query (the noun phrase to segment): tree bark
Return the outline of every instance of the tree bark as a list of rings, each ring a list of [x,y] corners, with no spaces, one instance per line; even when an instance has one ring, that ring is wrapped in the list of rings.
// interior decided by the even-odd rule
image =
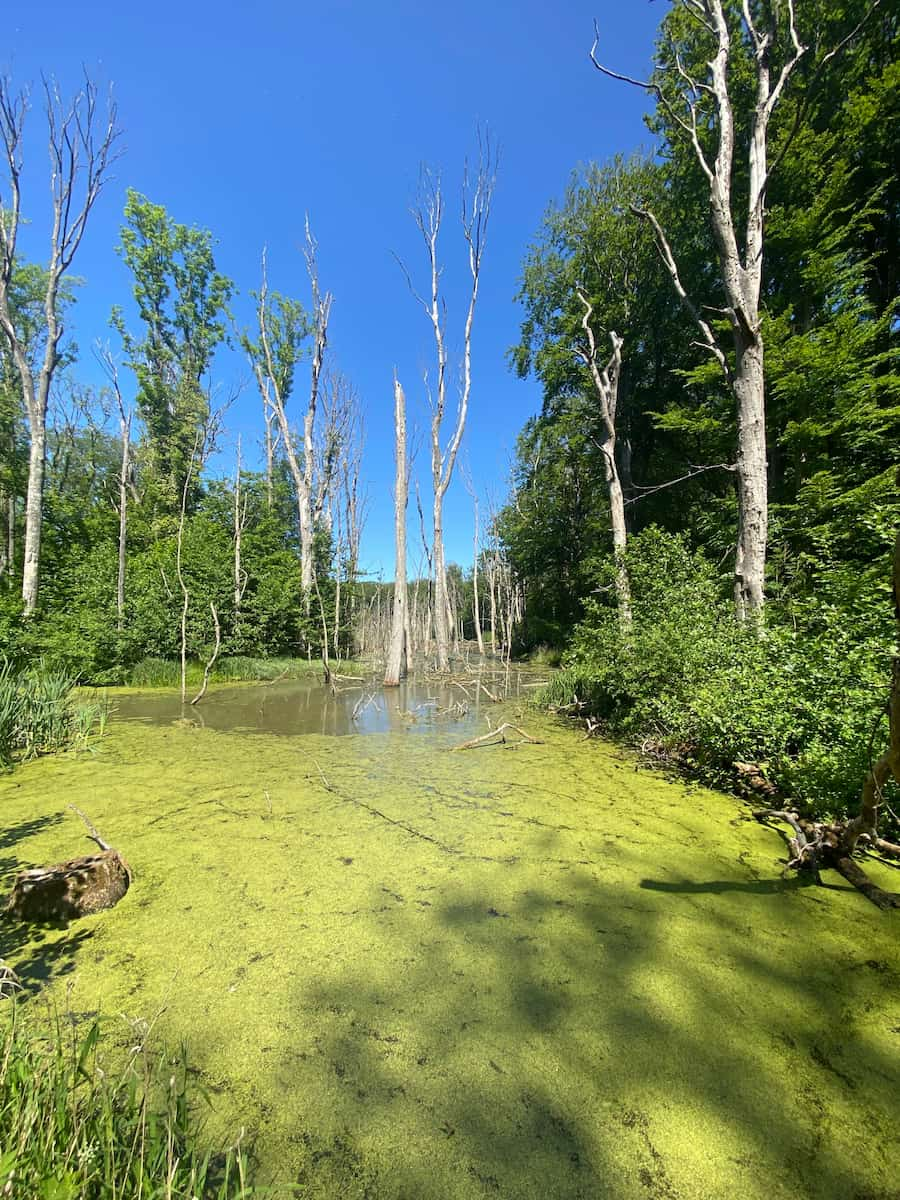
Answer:
[[[394,377],[395,424],[395,574],[393,604],[392,627],[384,681],[384,686],[397,686],[407,672],[407,638],[408,620],[406,522],[409,488],[406,437],[406,402],[400,381]]]
[[[36,611],[38,599],[43,510],[44,481],[46,460],[46,425],[45,414],[41,417],[29,413],[30,436],[28,477],[25,508],[25,532],[22,593],[25,615],[33,615]]]
[[[604,432],[601,447],[603,455],[609,505],[614,561],[616,598],[620,628],[626,634],[632,626],[632,606],[630,580],[625,556],[628,536],[623,491],[619,474],[617,454],[617,425],[618,391],[622,365],[622,339],[611,329],[609,335],[612,348],[612,355],[604,368],[598,363],[596,342],[591,322],[593,307],[585,294],[579,290],[578,295],[584,307],[582,326],[585,332],[586,347],[577,353],[589,369],[597,398]]]
[[[6,539],[7,543],[7,556],[6,573],[10,576],[14,575],[15,565],[16,525],[16,498],[13,493],[8,498]]]
[[[735,158],[735,120],[729,77],[732,53],[731,15],[722,0],[692,0],[687,7],[712,36],[716,48],[708,64],[709,82],[693,79],[679,63],[685,116],[657,83],[643,83],[601,67],[591,51],[592,62],[603,73],[653,92],[662,110],[688,142],[707,181],[710,221],[717,252],[719,276],[726,296],[726,313],[732,328],[734,363],[732,367],[702,309],[692,302],[680,278],[674,253],[655,214],[634,205],[634,210],[652,224],[659,252],[681,300],[701,331],[704,346],[719,363],[735,398],[737,430],[737,486],[739,506],[734,578],[736,613],[743,620],[763,610],[768,523],[765,391],[759,305],[765,251],[764,220],[766,190],[769,181],[768,134],[770,121],[788,80],[807,48],[798,41],[793,0],[772,8],[764,29],[762,17],[754,18],[749,0],[743,0],[739,18],[755,63],[756,89],[747,154],[748,202],[741,240],[738,236],[732,193]],[[711,162],[698,131],[709,118],[697,106],[704,96],[711,96],[715,107],[716,155]],[[780,72],[773,82],[770,60],[774,45],[780,41],[787,47]]]
[[[130,446],[130,421],[123,412],[121,420],[122,453],[120,467],[119,492],[119,524],[117,578],[117,628],[121,632],[124,626],[126,570],[128,478]]]
[[[737,402],[738,438],[736,473],[739,513],[734,576],[734,598],[738,618],[745,619],[761,610],[764,603],[764,584],[768,529],[767,466],[763,345],[760,338],[755,337],[746,345],[739,345],[737,350],[734,389]]]
[[[46,447],[46,417],[50,386],[60,361],[59,344],[63,332],[60,320],[60,288],[81,243],[91,210],[105,183],[118,136],[115,105],[110,104],[105,127],[97,127],[97,89],[86,76],[84,86],[66,106],[50,82],[44,81],[51,167],[52,225],[43,307],[45,331],[44,353],[37,381],[20,332],[14,326],[10,302],[10,291],[17,263],[17,242],[21,217],[22,143],[27,95],[11,95],[7,79],[0,77],[0,147],[5,158],[10,194],[0,196],[0,330],[6,338],[21,381],[30,436],[29,469],[25,511],[25,541],[22,588],[25,615],[34,615],[38,602]]]

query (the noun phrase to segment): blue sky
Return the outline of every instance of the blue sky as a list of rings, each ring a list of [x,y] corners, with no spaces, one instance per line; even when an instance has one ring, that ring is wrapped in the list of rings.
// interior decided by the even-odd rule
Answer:
[[[461,0],[450,6],[334,0],[315,3],[262,0],[252,5],[164,0],[151,5],[84,1],[74,17],[71,4],[45,0],[18,9],[0,62],[20,85],[52,72],[66,91],[76,85],[82,63],[97,80],[114,87],[126,151],[94,213],[74,269],[84,280],[71,328],[82,349],[79,378],[100,382],[89,351],[95,337],[107,338],[110,307],[129,300],[129,278],[115,251],[127,186],[166,206],[175,220],[211,229],[217,241],[217,264],[238,286],[233,309],[240,325],[250,324],[261,246],[268,244],[270,286],[306,301],[307,287],[299,247],[307,211],[319,244],[321,282],[335,294],[330,343],[334,362],[352,379],[366,407],[367,441],[364,471],[371,503],[364,539],[364,567],[392,575],[392,372],[397,368],[410,402],[410,421],[424,428],[428,419],[420,377],[432,360],[431,329],[410,295],[392,253],[400,254],[417,280],[425,278],[423,247],[409,214],[421,162],[442,170],[448,201],[443,243],[451,362],[458,362],[466,297],[465,252],[456,218],[463,160],[474,151],[476,126],[488,126],[502,155],[474,335],[474,384],[463,456],[480,490],[502,500],[517,431],[540,404],[539,389],[511,374],[504,355],[517,336],[520,312],[514,301],[522,259],[549,202],[560,195],[574,166],[648,144],[642,93],[601,78],[588,61],[594,16],[601,22],[603,59],[629,74],[645,75],[664,5],[646,0],[575,0],[559,6],[530,0]],[[34,257],[45,257],[47,198],[42,118],[36,96],[29,122],[25,209],[32,222],[23,248]],[[262,430],[260,404],[240,353],[221,353],[215,367],[224,391],[243,379],[247,383],[228,416],[227,442],[257,448]],[[447,558],[468,563],[471,558],[471,502],[458,481],[447,501]],[[423,501],[428,495],[426,454],[421,454]]]

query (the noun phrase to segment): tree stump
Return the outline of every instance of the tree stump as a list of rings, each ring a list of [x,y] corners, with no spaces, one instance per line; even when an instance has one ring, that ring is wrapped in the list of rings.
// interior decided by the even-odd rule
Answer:
[[[64,922],[112,907],[125,895],[131,883],[131,870],[116,849],[106,848],[99,853],[66,861],[52,866],[26,870],[17,876],[5,910],[8,915],[27,922]]]

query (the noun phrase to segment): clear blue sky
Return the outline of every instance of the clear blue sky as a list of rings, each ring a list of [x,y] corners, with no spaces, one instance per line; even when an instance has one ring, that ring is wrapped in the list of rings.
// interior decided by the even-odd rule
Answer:
[[[444,238],[451,356],[458,361],[465,296],[465,259],[456,216],[462,163],[474,146],[476,124],[487,125],[501,147],[502,157],[474,337],[474,383],[464,456],[480,489],[502,499],[516,434],[541,401],[535,383],[519,381],[508,369],[505,352],[516,339],[520,315],[514,297],[524,251],[575,165],[647,145],[642,93],[601,78],[588,61],[594,16],[602,24],[602,58],[627,73],[646,74],[664,4],[638,0],[574,0],[557,6],[532,0],[458,0],[454,5],[327,0],[314,4],[273,0],[244,4],[159,0],[154,4],[43,1],[18,8],[0,62],[20,85],[52,72],[66,91],[76,85],[81,65],[115,91],[126,151],[92,217],[75,269],[84,279],[72,325],[82,351],[79,378],[100,382],[89,351],[93,339],[107,336],[110,307],[129,300],[129,277],[115,253],[126,187],[133,187],[167,208],[174,219],[214,231],[218,265],[240,289],[233,308],[240,324],[250,324],[261,246],[268,244],[271,287],[308,299],[299,244],[307,211],[320,246],[320,280],[336,296],[330,340],[335,363],[354,381],[368,413],[365,474],[372,503],[364,538],[364,566],[392,575],[392,372],[396,366],[406,387],[413,422],[426,426],[421,370],[433,360],[429,329],[391,254],[396,250],[420,279],[426,263],[409,211],[422,161],[442,169],[449,201]],[[37,95],[29,123],[26,210],[32,222],[24,249],[44,258],[47,203],[43,118]],[[228,418],[228,439],[259,447],[261,409],[241,355],[224,353],[215,366],[224,390],[243,377],[248,383]],[[471,562],[471,502],[458,482],[447,499],[447,552],[450,560]],[[419,466],[427,499],[427,461],[423,452]]]

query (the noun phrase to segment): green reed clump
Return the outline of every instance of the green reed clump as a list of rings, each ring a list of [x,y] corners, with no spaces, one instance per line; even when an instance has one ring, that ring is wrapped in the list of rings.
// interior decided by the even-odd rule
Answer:
[[[0,767],[9,768],[16,759],[22,760],[61,750],[85,746],[93,734],[105,728],[107,709],[105,701],[75,697],[76,681],[63,672],[51,669],[41,663],[26,670],[17,670],[5,660],[0,667]]]
[[[304,678],[322,672],[320,659],[288,658],[261,658],[239,655],[220,658],[212,673],[212,680],[221,682],[258,681]],[[180,662],[150,657],[135,664],[127,673],[127,685],[140,688],[165,687],[174,688],[180,686],[181,676]],[[193,660],[187,663],[186,675],[188,686],[199,685],[203,677],[203,664]]]
[[[214,1157],[198,1147],[202,1129],[192,1103],[192,1092],[203,1093],[196,1085],[188,1086],[188,1067],[184,1049],[176,1059],[147,1048],[148,1025],[136,1031],[138,1044],[131,1047],[125,1064],[113,1065],[101,1060],[100,1024],[95,1021],[83,1035],[55,1020],[48,1034],[24,1027],[13,1007],[0,1041],[0,1195],[56,1200],[234,1200],[248,1195],[245,1156],[239,1142],[227,1153]]]

